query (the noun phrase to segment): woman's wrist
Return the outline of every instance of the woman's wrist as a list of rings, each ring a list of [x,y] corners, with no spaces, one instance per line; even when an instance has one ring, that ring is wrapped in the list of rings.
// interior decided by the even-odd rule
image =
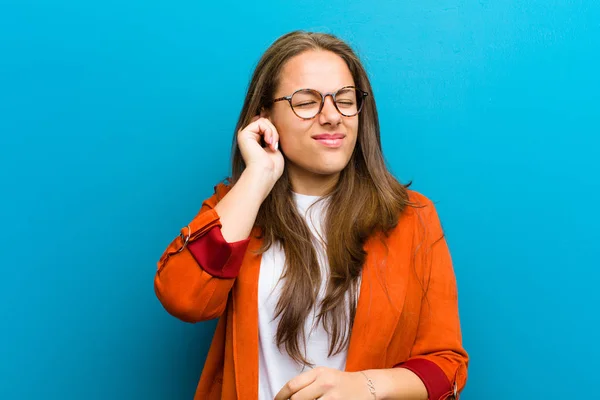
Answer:
[[[273,172],[266,169],[262,169],[256,166],[250,166],[245,169],[242,173],[240,180],[247,180],[257,193],[260,193],[262,201],[264,201],[269,194],[276,182],[276,181],[271,178]]]
[[[427,389],[419,377],[409,370],[404,368],[392,368],[390,369],[374,369],[362,371],[371,381],[374,387],[376,397],[369,393],[368,385],[368,381],[362,376],[367,391],[371,396],[370,400],[427,400],[428,396]]]
[[[367,397],[369,400],[373,399],[374,400],[378,400],[377,393],[374,382],[370,378],[365,371],[360,371],[358,372],[364,376],[367,390],[368,390],[369,396]]]

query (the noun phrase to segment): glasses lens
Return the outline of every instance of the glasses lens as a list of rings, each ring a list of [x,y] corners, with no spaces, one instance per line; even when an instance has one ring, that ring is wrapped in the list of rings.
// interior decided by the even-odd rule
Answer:
[[[344,88],[337,92],[335,97],[337,107],[340,113],[345,116],[353,116],[357,114],[362,109],[363,96],[361,91],[355,88]]]
[[[311,90],[301,90],[293,94],[291,101],[291,103],[293,110],[299,117],[304,118],[312,118],[318,114],[321,104],[322,97],[318,92]]]

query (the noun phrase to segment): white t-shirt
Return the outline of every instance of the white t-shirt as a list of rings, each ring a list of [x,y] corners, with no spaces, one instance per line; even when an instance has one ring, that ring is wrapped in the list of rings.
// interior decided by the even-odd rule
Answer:
[[[282,274],[285,261],[285,255],[279,243],[274,243],[262,256],[259,278],[258,295],[259,339],[259,400],[272,400],[286,383],[309,368],[296,363],[283,349],[279,349],[275,341],[277,329],[280,318],[274,320],[275,310],[283,283],[280,279]],[[305,358],[317,366],[323,366],[340,370],[345,370],[347,350],[328,358],[330,344],[329,337],[322,324],[316,324],[316,316],[320,309],[319,304],[324,297],[329,273],[329,266],[324,245],[321,241],[320,237],[324,239],[323,225],[325,204],[323,200],[309,209],[320,197],[304,195],[293,193],[300,216],[304,217],[313,234],[313,242],[321,269],[322,280],[319,294],[315,305],[311,311],[305,323],[306,341]],[[299,349],[303,350],[303,344]]]

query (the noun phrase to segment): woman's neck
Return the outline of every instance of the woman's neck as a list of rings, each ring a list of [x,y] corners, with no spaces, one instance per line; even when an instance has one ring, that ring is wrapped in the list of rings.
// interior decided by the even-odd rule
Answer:
[[[340,173],[329,175],[316,174],[305,170],[288,166],[288,174],[293,192],[304,195],[315,196],[322,196],[328,194],[335,186],[339,179]]]

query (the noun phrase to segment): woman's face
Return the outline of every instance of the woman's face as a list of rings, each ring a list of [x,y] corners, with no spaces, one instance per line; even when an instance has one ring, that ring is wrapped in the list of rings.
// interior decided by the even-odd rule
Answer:
[[[357,141],[358,127],[358,115],[351,117],[342,116],[335,107],[332,97],[328,95],[320,113],[311,120],[303,120],[295,114],[287,101],[280,101],[273,104],[267,115],[275,126],[280,136],[280,147],[286,157],[286,165],[294,190],[301,189],[296,186],[318,186],[320,182],[335,182],[349,161]],[[344,87],[355,85],[352,75],[344,60],[334,53],[327,51],[307,51],[289,59],[282,68],[279,85],[275,92],[275,98],[292,95],[298,89],[314,89],[322,93],[333,93]],[[303,180],[313,182],[303,185],[299,182]]]

